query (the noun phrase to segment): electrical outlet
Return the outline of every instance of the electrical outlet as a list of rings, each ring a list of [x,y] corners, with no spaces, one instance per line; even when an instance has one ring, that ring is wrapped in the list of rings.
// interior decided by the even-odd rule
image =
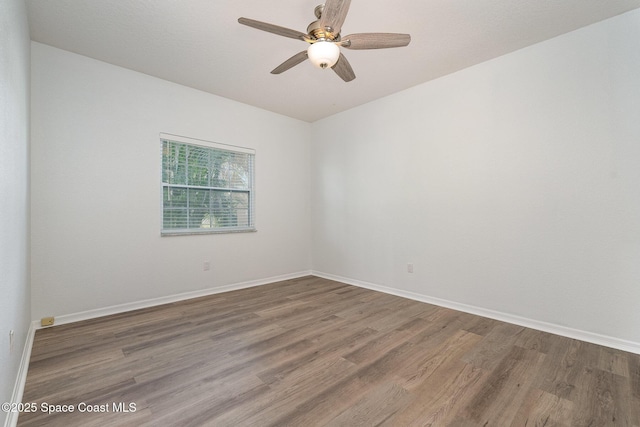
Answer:
[[[412,263],[408,263],[407,266],[407,271],[408,273],[412,273],[414,272],[413,265]]]
[[[12,353],[14,348],[14,331],[12,330],[10,330],[9,335],[9,339],[10,353]]]
[[[210,269],[210,261],[205,261],[203,264],[203,271],[209,271]]]
[[[41,319],[41,326],[45,327],[46,326],[52,326],[54,323],[54,317],[45,317]]]

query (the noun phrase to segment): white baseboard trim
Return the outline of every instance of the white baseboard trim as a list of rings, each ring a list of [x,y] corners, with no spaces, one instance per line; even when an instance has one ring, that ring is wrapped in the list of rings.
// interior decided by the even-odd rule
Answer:
[[[72,323],[125,312],[196,298],[230,291],[243,289],[267,284],[311,275],[311,271],[303,271],[261,279],[227,285],[195,291],[138,301],[127,303],[70,314],[55,316],[55,323],[53,327],[64,324]],[[37,329],[42,329],[39,321],[33,321]]]
[[[33,344],[36,328],[36,322],[31,322],[26,338],[14,387],[10,402],[11,403],[21,403],[26,382],[27,375]],[[8,412],[4,424],[5,427],[15,427],[17,424],[19,413],[17,412]]]
[[[311,271],[312,275],[335,281],[406,298],[451,309],[497,320],[570,338],[638,354],[640,354],[640,343],[617,338],[532,319],[456,302],[433,297],[358,280],[316,271]]]

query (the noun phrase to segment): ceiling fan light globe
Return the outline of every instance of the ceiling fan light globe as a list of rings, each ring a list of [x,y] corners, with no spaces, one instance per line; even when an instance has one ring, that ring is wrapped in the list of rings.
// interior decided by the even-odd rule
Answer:
[[[334,66],[338,60],[340,55],[340,50],[336,43],[325,41],[319,41],[310,45],[307,50],[308,57],[311,63],[315,66],[322,69],[330,68]]]

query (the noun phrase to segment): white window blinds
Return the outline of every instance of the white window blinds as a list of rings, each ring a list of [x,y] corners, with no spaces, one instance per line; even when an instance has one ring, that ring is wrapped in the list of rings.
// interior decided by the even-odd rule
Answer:
[[[255,231],[254,198],[253,186],[255,151],[251,149],[226,145],[165,134],[161,134],[162,152],[162,191],[163,195],[162,220],[162,234],[181,234],[247,231]]]

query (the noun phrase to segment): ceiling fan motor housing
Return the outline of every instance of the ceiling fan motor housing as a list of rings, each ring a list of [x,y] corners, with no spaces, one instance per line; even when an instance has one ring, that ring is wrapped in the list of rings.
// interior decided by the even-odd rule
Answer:
[[[318,19],[310,24],[307,28],[307,32],[311,39],[316,40],[324,40],[336,42],[340,41],[340,35],[334,33],[332,27],[322,27],[320,24],[321,17],[325,6],[326,5],[322,4],[315,7],[314,14]]]

